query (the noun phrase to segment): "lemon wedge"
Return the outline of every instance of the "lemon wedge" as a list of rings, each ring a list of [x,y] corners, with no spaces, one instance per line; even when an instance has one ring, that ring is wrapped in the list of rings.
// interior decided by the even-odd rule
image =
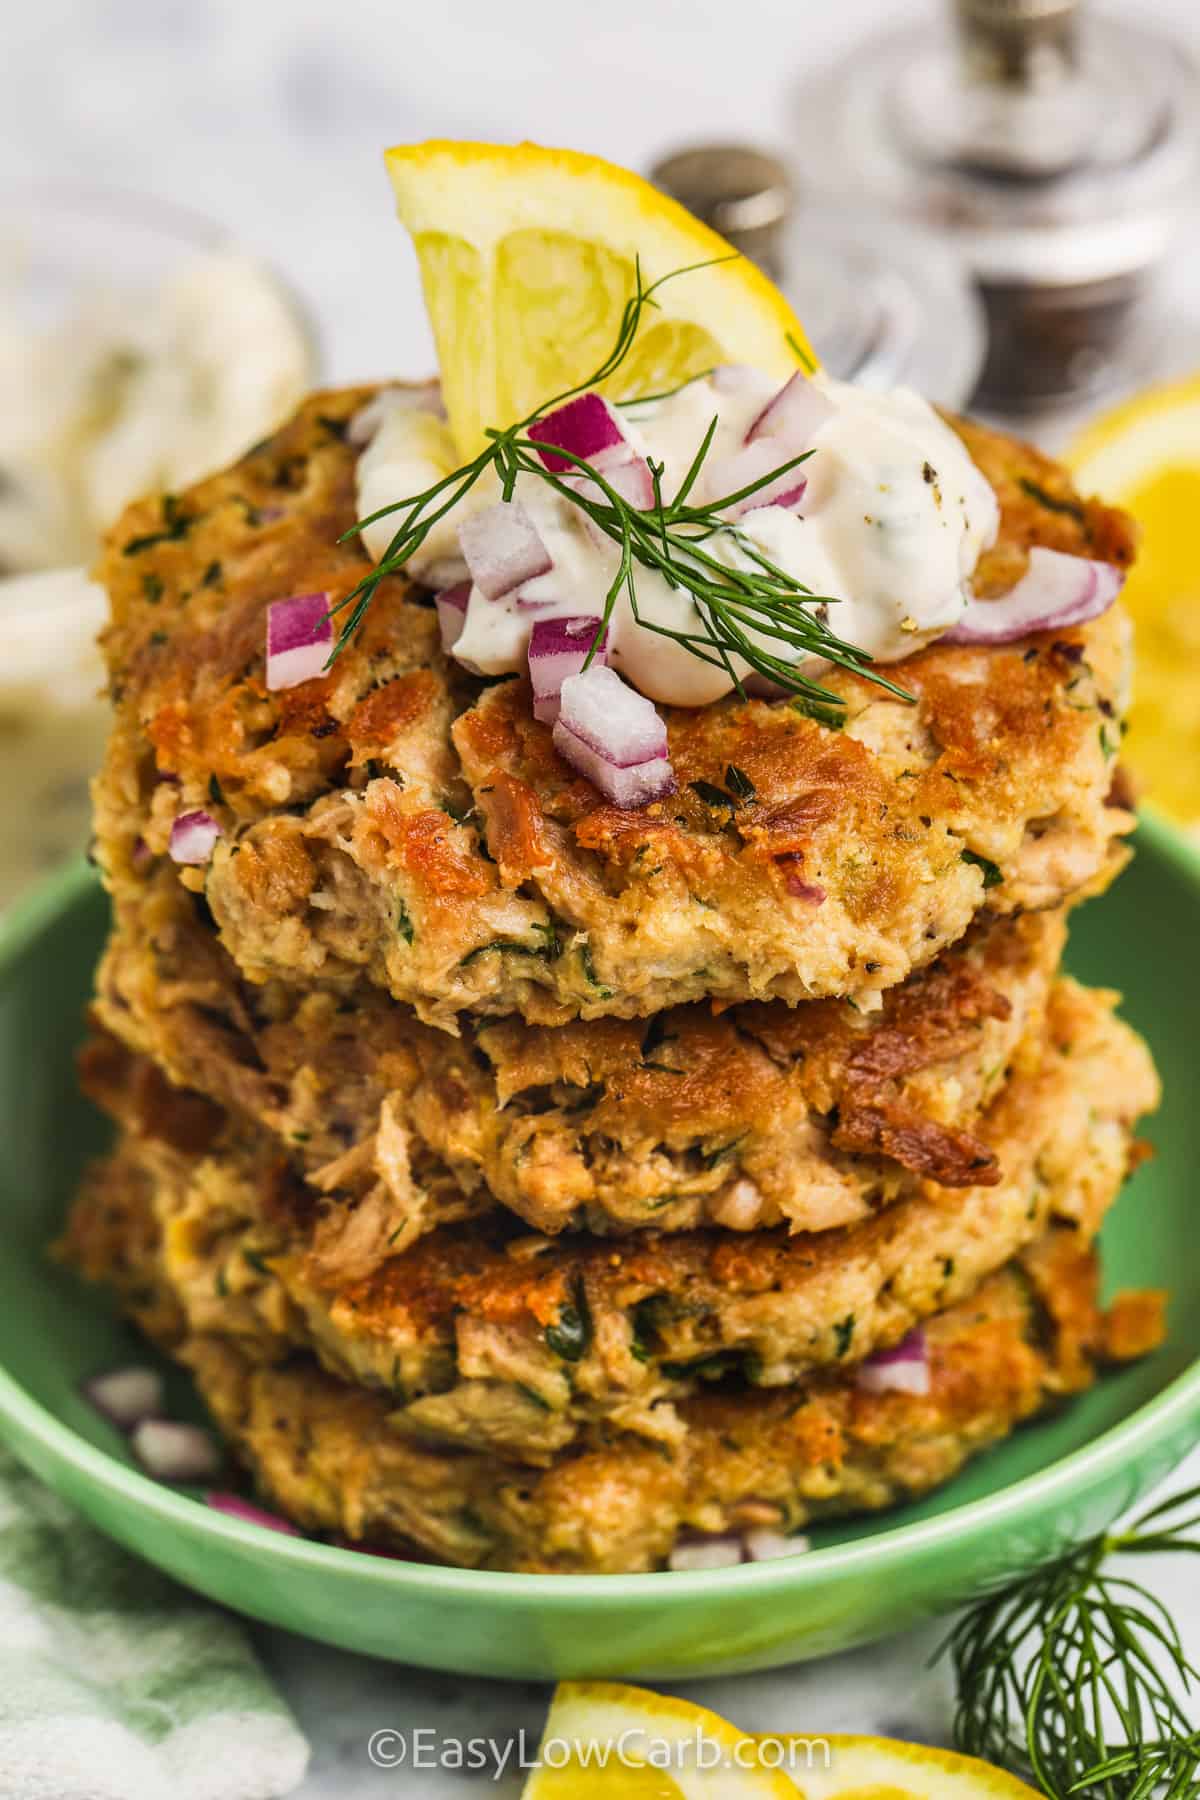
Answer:
[[[1125,754],[1146,797],[1183,824],[1200,825],[1200,561],[1197,532],[1200,515],[1200,377],[1148,390],[1099,418],[1077,437],[1066,455],[1078,485],[1130,510],[1142,527],[1142,542],[1123,596],[1134,621],[1136,638],[1135,681]]]
[[[823,1738],[780,1736],[775,1738],[759,1737],[760,1750],[774,1758],[792,1749],[786,1763],[804,1800],[1038,1800],[1037,1792],[1009,1774],[975,1758],[932,1747],[878,1737],[832,1734]]]
[[[1014,1778],[976,1759],[933,1748],[874,1737],[838,1735],[747,1735],[710,1710],[633,1686],[601,1682],[564,1682],[556,1690],[539,1747],[538,1762],[523,1791],[523,1800],[738,1800],[770,1796],[774,1800],[1037,1800],[1033,1791]]]
[[[672,273],[734,254],[723,240],[643,179],[593,156],[527,144],[514,146],[434,141],[391,149],[385,156],[401,220],[413,238],[439,358],[445,407],[461,455],[473,456],[484,446],[486,427],[508,425],[592,375],[611,353],[640,266],[643,288]],[[629,353],[604,386],[617,399],[666,391],[722,362],[748,362],[783,381],[804,361],[815,362],[801,326],[776,288],[753,264],[741,257],[680,275],[657,291]]]
[[[563,1682],[555,1691],[539,1747],[537,1764],[523,1789],[523,1800],[712,1800],[798,1800],[800,1790],[784,1770],[770,1767],[757,1740],[703,1707],[636,1687],[604,1682]]]

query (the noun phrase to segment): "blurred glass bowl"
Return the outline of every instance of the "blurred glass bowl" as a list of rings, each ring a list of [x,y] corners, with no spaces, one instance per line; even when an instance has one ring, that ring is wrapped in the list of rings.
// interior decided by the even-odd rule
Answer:
[[[95,636],[105,612],[103,594],[84,577],[103,532],[128,501],[143,492],[183,487],[240,455],[284,419],[317,376],[317,340],[307,314],[292,292],[214,223],[188,210],[133,194],[49,186],[0,189],[0,621],[7,653],[0,661],[0,904],[87,840],[87,781],[98,760],[108,719]]]

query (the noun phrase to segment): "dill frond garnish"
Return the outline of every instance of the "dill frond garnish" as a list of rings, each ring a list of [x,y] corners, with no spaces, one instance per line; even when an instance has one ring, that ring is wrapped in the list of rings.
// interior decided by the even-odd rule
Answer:
[[[515,425],[488,431],[489,444],[472,460],[417,494],[381,508],[343,534],[342,542],[383,517],[403,515],[383,557],[332,613],[347,615],[329,660],[331,665],[359,628],[381,581],[403,570],[439,522],[460,503],[489,468],[496,471],[504,500],[511,499],[519,476],[536,476],[582,512],[617,549],[620,561],[607,594],[598,641],[623,590],[635,620],[646,629],[674,640],[704,662],[724,669],[740,695],[745,691],[732,663],[735,657],[790,695],[795,707],[824,722],[841,721],[845,701],[799,671],[796,663],[812,656],[860,674],[903,700],[912,697],[874,670],[869,653],[838,638],[825,616],[837,598],[817,595],[766,557],[724,512],[804,463],[811,452],[795,456],[743,487],[701,505],[691,501],[719,422],[714,417],[673,497],[662,493],[663,466],[651,462],[654,503],[644,511],[632,506],[589,461],[557,445],[554,457],[589,479],[582,492],[542,463],[538,444],[527,434],[540,417],[609,379],[629,355],[645,313],[662,285],[713,264],[691,264],[644,286],[639,262],[635,267],[635,290],[625,304],[614,348],[587,379],[548,400]],[[699,622],[695,630],[676,630],[645,616],[638,603],[637,577],[640,570],[653,571],[694,600]],[[714,553],[717,547],[738,552],[729,561]]]
[[[1051,1800],[1085,1795],[1088,1800],[1192,1800],[1200,1787],[1200,1732],[1189,1715],[1188,1696],[1200,1673],[1189,1660],[1167,1607],[1140,1583],[1110,1570],[1111,1557],[1177,1551],[1200,1553],[1200,1492],[1198,1487],[1158,1503],[1124,1531],[1104,1534],[1009,1585],[967,1611],[937,1653],[950,1655],[958,1684],[955,1737],[958,1748],[1027,1777]]]

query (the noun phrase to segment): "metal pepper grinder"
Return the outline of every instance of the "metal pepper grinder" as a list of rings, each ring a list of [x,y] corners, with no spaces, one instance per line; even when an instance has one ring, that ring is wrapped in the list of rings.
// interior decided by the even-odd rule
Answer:
[[[1179,45],[1138,20],[1095,17],[1083,0],[948,0],[939,23],[891,31],[803,86],[795,113],[798,161],[812,180],[838,194],[849,208],[864,201],[940,235],[969,267],[987,315],[988,350],[976,400],[1003,415],[1071,405],[1151,375],[1162,325],[1156,325],[1155,302],[1165,266],[1194,242],[1200,85],[1192,59]]]
[[[795,174],[779,155],[750,145],[721,143],[691,146],[666,156],[651,169],[650,178],[764,270],[786,293],[829,372],[874,388],[909,384],[950,408],[964,403],[975,384],[984,354],[983,314],[958,257],[930,231],[898,224],[861,206],[851,211],[813,196],[802,172]]]

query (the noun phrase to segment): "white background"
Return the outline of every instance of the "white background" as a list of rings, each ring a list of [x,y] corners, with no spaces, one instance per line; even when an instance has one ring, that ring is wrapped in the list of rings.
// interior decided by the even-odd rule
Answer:
[[[0,181],[65,180],[145,191],[215,217],[268,256],[308,299],[320,326],[326,375],[333,379],[427,372],[432,361],[410,254],[394,221],[379,152],[386,144],[434,135],[514,140],[526,136],[607,154],[638,169],[681,142],[731,137],[786,144],[800,80],[874,29],[925,10],[867,0],[497,0],[98,0],[6,0],[0,12]],[[303,1800],[382,1800],[383,1795],[497,1792],[488,1783],[371,1771],[364,1745],[373,1728],[433,1724],[443,1731],[538,1730],[543,1692],[399,1671],[263,1632],[259,1642],[284,1679],[317,1750]],[[950,1720],[947,1682],[922,1667],[933,1633],[823,1665],[695,1688],[696,1697],[725,1707],[742,1725],[764,1729],[881,1729],[944,1737]],[[1173,1567],[1169,1591],[1200,1654],[1200,1567]],[[1136,14],[1186,25],[1193,15],[1189,0],[1136,0]]]

